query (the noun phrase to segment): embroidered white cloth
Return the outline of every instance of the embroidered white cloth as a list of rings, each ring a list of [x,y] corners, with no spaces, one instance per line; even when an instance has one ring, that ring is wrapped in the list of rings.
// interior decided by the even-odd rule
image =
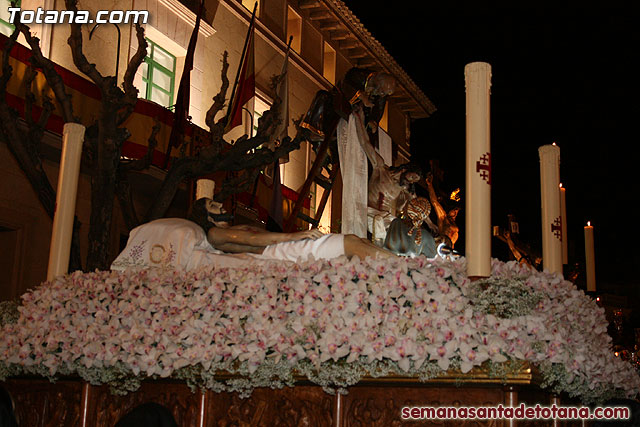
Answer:
[[[245,254],[226,254],[212,247],[206,238],[204,231],[201,227],[191,221],[180,218],[163,218],[140,225],[132,230],[125,248],[114,261],[111,266],[111,270],[124,270],[130,267],[155,268],[170,268],[192,270],[203,265],[212,265],[218,267],[238,267],[243,265],[247,259],[253,259]]]
[[[348,123],[342,118],[339,123],[337,131],[338,147],[340,162],[340,169],[343,181],[342,210],[342,218],[341,233],[346,234],[354,234],[363,238],[367,238],[367,191],[368,185],[367,158],[359,142],[356,122],[357,118],[351,113]]]

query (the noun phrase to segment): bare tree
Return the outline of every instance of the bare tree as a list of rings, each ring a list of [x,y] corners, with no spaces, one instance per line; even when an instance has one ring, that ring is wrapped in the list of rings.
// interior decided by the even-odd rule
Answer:
[[[226,142],[223,137],[226,120],[225,116],[216,121],[215,117],[225,106],[226,91],[228,87],[228,79],[226,74],[228,69],[227,52],[224,52],[222,60],[222,85],[220,91],[213,99],[213,103],[206,115],[206,122],[210,132],[210,144],[195,155],[175,159],[152,206],[147,214],[147,220],[157,219],[164,215],[180,184],[183,180],[200,176],[219,171],[235,171],[240,172],[239,176],[228,180],[215,198],[221,201],[233,194],[247,190],[253,183],[257,174],[262,169],[293,150],[298,149],[303,138],[300,132],[292,139],[286,138],[273,150],[265,147],[266,143],[272,141],[280,121],[279,116],[282,101],[276,96],[270,109],[260,118],[256,135],[251,138],[245,135],[232,143]],[[277,76],[272,79],[270,86],[274,94],[277,85],[284,76]]]
[[[34,46],[30,64],[23,79],[26,91],[24,116],[27,127],[25,132],[19,125],[19,116],[18,112],[10,108],[6,101],[7,85],[14,72],[9,64],[9,54],[15,44],[20,31],[18,26],[5,44],[2,59],[2,74],[0,78],[0,133],[35,192],[46,213],[52,220],[55,212],[56,194],[44,170],[40,154],[40,150],[46,124],[54,109],[53,101],[47,97],[43,100],[42,111],[35,121],[34,105],[35,97],[32,86],[37,73],[35,67],[40,68],[46,77],[61,108],[65,122],[72,122],[76,121],[71,108],[71,99],[68,95],[60,77],[55,71],[52,63],[43,56],[39,48],[39,41],[28,33],[27,41]],[[70,268],[75,269],[81,268],[78,246],[78,234],[79,222],[75,220],[70,261]]]
[[[140,223],[134,207],[129,177],[131,171],[145,169],[150,165],[159,127],[157,122],[149,135],[147,155],[137,160],[122,160],[122,145],[131,136],[123,124],[132,113],[138,98],[138,92],[133,83],[134,75],[148,53],[143,28],[136,24],[137,52],[130,60],[125,73],[122,87],[118,87],[116,77],[102,75],[84,54],[82,29],[79,24],[71,24],[71,34],[68,40],[75,66],[99,88],[101,94],[99,118],[86,126],[83,162],[87,162],[91,175],[91,212],[89,228],[89,247],[86,270],[109,268],[109,239],[115,199],[119,200],[127,226],[131,229]],[[280,100],[276,98],[271,108],[260,120],[256,135],[252,137],[243,136],[231,144],[223,139],[226,117],[215,120],[216,115],[224,109],[229,82],[227,77],[228,55],[224,51],[221,71],[222,85],[205,117],[210,133],[209,143],[196,154],[175,159],[144,219],[151,220],[164,216],[183,180],[222,171],[238,171],[235,177],[228,180],[215,198],[221,200],[236,192],[245,191],[254,181],[260,170],[299,146],[302,139],[300,134],[293,139],[287,138],[273,150],[263,147],[272,140],[279,121]],[[39,150],[45,125],[54,108],[51,100],[45,98],[42,113],[37,121],[33,120],[33,94],[28,90],[25,108],[27,131],[21,131],[17,124],[19,115],[6,102],[7,84],[13,72],[9,64],[9,53],[15,42],[19,32],[24,35],[32,51],[31,68],[24,80],[29,88],[38,68],[42,71],[54,93],[56,102],[61,106],[64,122],[80,122],[73,112],[72,104],[61,77],[56,71],[53,63],[42,55],[38,39],[30,34],[28,27],[19,24],[4,49],[0,87],[0,133],[8,145],[51,218],[55,207],[55,193],[42,167]],[[77,11],[77,0],[65,0],[67,9]],[[273,78],[271,85],[275,88],[282,76]]]

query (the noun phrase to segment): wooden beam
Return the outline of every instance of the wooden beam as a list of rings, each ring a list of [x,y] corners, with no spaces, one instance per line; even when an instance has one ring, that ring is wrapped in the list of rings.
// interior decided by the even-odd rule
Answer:
[[[360,66],[364,67],[371,68],[378,65],[376,61],[371,57],[364,57],[357,60],[357,65]],[[376,67],[374,68],[378,68],[380,67]]]
[[[321,10],[315,10],[309,13],[309,19],[313,21],[331,19],[335,19],[334,15],[328,10],[324,9],[319,9]]]
[[[325,31],[330,31],[342,29],[344,27],[337,21],[326,21],[321,24],[320,25],[320,30]]]
[[[396,102],[403,102],[403,100],[410,99],[408,95],[403,88],[397,85],[396,84],[396,89],[394,93],[390,95],[390,98],[394,100]]]
[[[355,48],[346,50],[346,54],[349,58],[358,59],[364,58],[368,57],[368,54],[366,50],[362,48],[359,47]]]
[[[355,39],[345,39],[347,40],[343,40],[339,41],[338,46],[341,49],[351,49],[360,46],[360,42]]]
[[[329,35],[332,41],[339,41],[352,39],[354,37],[351,32],[342,29],[338,29],[338,30],[331,31]]]
[[[409,99],[403,99],[405,100],[393,102],[393,105],[399,109],[406,112],[407,111],[419,111],[419,107],[416,103]]]
[[[410,113],[413,115],[418,112],[421,111],[414,106],[411,106],[406,104],[402,104],[404,105],[394,107],[399,111],[400,111],[404,113]]]
[[[407,91],[407,89],[403,86],[399,84],[396,84],[396,89],[393,95],[391,96],[396,96],[396,99],[406,99],[410,101],[408,102],[415,102],[415,101],[411,93]]]
[[[312,9],[321,7],[321,4],[319,0],[300,0],[298,4],[299,8],[302,9]]]

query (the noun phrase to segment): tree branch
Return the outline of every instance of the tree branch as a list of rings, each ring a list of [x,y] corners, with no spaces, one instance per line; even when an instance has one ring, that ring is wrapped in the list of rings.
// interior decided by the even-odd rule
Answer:
[[[127,172],[132,170],[139,171],[146,169],[152,164],[153,156],[155,149],[157,146],[157,140],[156,138],[161,128],[160,123],[157,117],[154,119],[155,123],[148,139],[148,148],[146,152],[144,157],[135,160],[121,161],[119,166],[119,170],[123,172]]]
[[[229,85],[229,81],[227,75],[229,66],[228,59],[228,52],[224,51],[222,58],[222,63],[221,78],[222,82],[220,90],[218,94],[214,96],[212,105],[206,114],[205,122],[209,128],[211,135],[212,142],[223,141],[224,129],[226,125],[225,118],[224,116],[215,123],[215,116],[225,107],[226,95]]]
[[[24,76],[25,90],[25,109],[24,114],[28,129],[27,136],[25,141],[28,145],[27,151],[31,153],[32,157],[39,162],[39,157],[40,147],[46,124],[54,109],[49,97],[45,95],[43,98],[43,104],[41,113],[37,121],[33,120],[34,112],[33,108],[36,97],[33,91],[33,83],[38,73],[32,67],[28,67]]]
[[[16,29],[5,45],[3,53],[2,68],[2,75],[0,79],[0,133],[36,193],[43,207],[51,219],[54,215],[56,194],[50,183],[37,153],[28,148],[33,144],[30,139],[31,134],[25,135],[18,127],[19,118],[17,113],[6,104],[6,88],[13,71],[9,63],[10,52],[14,45],[18,35],[18,29]]]
[[[8,81],[9,81],[13,74],[13,70],[9,63],[10,53],[14,46],[20,31],[16,28],[5,44],[3,51],[2,70],[2,76],[0,76],[0,92],[5,96],[6,92]]]
[[[235,177],[231,174],[227,174],[221,188],[217,193],[214,198],[217,201],[222,202],[232,195],[247,191],[249,191],[255,182],[259,173],[262,168],[256,168],[252,169],[245,169],[244,174],[242,173]]]
[[[205,147],[197,156],[179,158],[174,161],[164,180],[160,191],[146,214],[145,221],[149,221],[163,217],[178,189],[179,184],[185,179],[193,178],[213,173],[219,171],[238,171],[248,169],[260,169],[269,164],[273,164],[277,160],[295,149],[299,149],[300,143],[305,139],[301,136],[297,136],[293,139],[287,138],[273,151],[267,148],[261,148],[252,153],[241,153],[228,151],[224,153],[219,153],[214,146]],[[254,136],[253,141],[259,141]],[[264,138],[260,139],[264,142]]]
[[[152,131],[148,139],[148,149],[144,157],[139,159],[125,162],[121,161],[118,170],[117,175],[116,194],[118,198],[125,223],[128,229],[131,230],[140,224],[135,208],[134,200],[129,179],[129,172],[134,170],[138,171],[146,169],[151,165],[155,149],[157,145],[156,137],[161,128],[159,120],[156,118]]]
[[[135,210],[135,206],[133,200],[133,196],[129,179],[128,171],[118,171],[118,177],[116,187],[116,192],[123,216],[124,221],[128,229],[131,230],[139,225],[140,223]]]
[[[147,55],[148,44],[145,37],[144,29],[137,23],[135,25],[138,48],[136,52],[130,60],[124,75],[123,86],[124,93],[125,95],[123,100],[124,106],[124,111],[121,112],[117,123],[120,125],[130,116],[134,109],[138,99],[139,92],[133,83],[135,74]]]
[[[82,50],[83,44],[82,28],[80,24],[72,23],[70,25],[71,32],[67,42],[70,47],[74,63],[79,70],[86,75],[97,85],[102,88],[105,87],[107,79],[98,72],[95,64],[89,63]],[[65,0],[66,9],[77,13],[77,0]]]
[[[49,119],[55,108],[49,97],[45,96],[43,99],[43,107],[42,105],[43,110],[39,118],[37,123],[35,124],[40,130],[44,131],[44,130]]]
[[[180,183],[185,179],[194,178],[219,171],[232,171],[251,170],[254,178],[245,182],[243,177],[236,182],[240,187],[233,189],[235,185],[225,185],[225,189],[218,197],[223,198],[230,194],[246,190],[245,186],[253,184],[256,174],[265,166],[273,163],[278,159],[285,156],[294,149],[298,149],[303,138],[301,132],[293,139],[286,137],[274,151],[266,147],[266,143],[271,142],[280,122],[279,110],[282,105],[282,101],[276,94],[271,108],[260,118],[256,136],[250,138],[245,135],[237,140],[234,145],[227,145],[223,138],[224,130],[226,123],[226,116],[214,123],[216,114],[224,108],[226,92],[229,83],[226,75],[228,67],[227,52],[223,52],[222,85],[219,93],[213,98],[214,102],[207,113],[206,122],[210,129],[212,144],[203,148],[195,156],[183,157],[175,160],[167,174],[158,195],[149,209],[146,216],[147,221],[162,217],[173,199]],[[283,76],[275,76],[271,82],[271,88],[275,93],[275,88]],[[222,148],[228,148],[225,152]]]
[[[35,101],[35,96],[33,92],[33,82],[37,76],[37,72],[31,67],[27,67],[24,77],[25,93],[25,112],[24,110],[25,121],[30,129],[34,124],[33,117],[33,105]]]
[[[28,27],[17,22],[16,27],[24,36],[32,51],[31,63],[34,67],[41,68],[43,73],[57,100],[61,107],[64,122],[72,122],[79,123],[80,119],[73,115],[73,109],[71,96],[67,92],[62,78],[55,69],[55,64],[43,55],[40,47],[38,38],[32,36]]]

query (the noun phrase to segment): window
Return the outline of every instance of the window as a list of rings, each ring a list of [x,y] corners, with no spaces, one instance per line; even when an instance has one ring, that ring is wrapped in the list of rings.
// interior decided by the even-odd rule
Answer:
[[[0,33],[1,33],[9,37],[13,32],[15,28],[9,21],[10,17],[10,13],[8,12],[8,8],[13,6],[9,0],[0,0]],[[17,1],[15,7],[20,7],[20,1]]]
[[[287,40],[291,37],[293,37],[291,44],[291,49],[299,53],[301,52],[301,45],[302,23],[302,19],[289,5],[288,9],[287,26]]]
[[[175,84],[176,62],[176,57],[155,43],[151,40],[147,39],[148,45],[148,55],[141,66],[143,86],[141,92],[145,94],[145,99],[153,101],[168,108],[173,106]]]
[[[335,50],[326,42],[324,42],[323,67],[323,76],[331,83],[335,85],[336,56]]]

